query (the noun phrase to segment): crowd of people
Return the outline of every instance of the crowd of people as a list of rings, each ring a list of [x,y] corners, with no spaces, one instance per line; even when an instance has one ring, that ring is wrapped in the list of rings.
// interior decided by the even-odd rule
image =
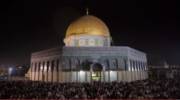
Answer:
[[[107,82],[109,83],[102,82],[82,83],[47,83],[43,82],[23,81],[0,81],[0,98],[3,99],[9,98],[24,99],[117,99],[134,98],[138,99],[149,98],[159,98],[163,99],[168,98],[180,98],[180,80],[171,79],[165,80],[152,80],[146,79],[148,80],[142,80],[131,82]]]

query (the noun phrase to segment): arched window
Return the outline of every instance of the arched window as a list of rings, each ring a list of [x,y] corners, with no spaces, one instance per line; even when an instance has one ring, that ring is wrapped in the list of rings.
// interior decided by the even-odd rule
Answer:
[[[31,63],[31,74],[33,71],[34,67],[34,63]]]
[[[139,63],[139,71],[141,71],[141,61],[137,62]]]
[[[136,61],[136,71],[139,71],[139,61]]]
[[[133,68],[132,66],[133,69],[131,70],[136,71],[136,61],[134,59],[133,64]]]
[[[40,70],[41,66],[41,62],[39,62],[38,65],[38,73]]]
[[[47,61],[47,67],[46,65],[47,69],[47,73],[50,69],[49,66],[49,61]]]
[[[141,62],[141,72],[143,69],[143,62]]]
[[[137,65],[136,67],[136,61],[133,61],[133,71],[137,71],[136,70]]]
[[[72,62],[70,57],[68,60],[69,61],[69,65],[68,69],[70,69],[71,71],[72,67]]]
[[[140,60],[139,65],[139,70],[142,71],[142,62]]]
[[[45,62],[43,60],[42,67],[42,71],[44,71],[45,67],[44,69],[45,65]]]
[[[139,61],[136,61],[136,71],[139,71]]]
[[[37,70],[37,63],[35,63],[34,70],[35,73]]]
[[[65,60],[65,70],[69,70],[71,67],[71,62],[69,57],[68,56]]]
[[[143,72],[145,70],[145,66],[144,62],[142,62]]]
[[[106,69],[109,70],[110,68],[110,66],[109,59],[106,59],[105,63],[106,61]]]
[[[127,61],[127,59],[124,59],[125,66],[124,67],[125,70],[128,70],[128,66],[129,68]]]
[[[147,66],[148,67],[146,62],[145,64],[145,70],[148,70]]]
[[[78,57],[75,62],[75,64],[76,68],[74,69],[79,70],[81,65],[80,64],[80,59]]]
[[[56,70],[58,73],[59,67],[59,59],[57,59],[56,62]]]
[[[55,70],[54,69],[54,62],[56,61],[52,60],[51,63],[51,71]]]
[[[134,71],[134,61],[132,60],[130,60],[130,66],[129,71]]]
[[[128,60],[130,61],[130,65],[128,69],[130,71],[132,71],[133,67],[133,61],[132,60]]]
[[[115,67],[117,70],[118,66],[118,61],[119,60],[115,59]]]

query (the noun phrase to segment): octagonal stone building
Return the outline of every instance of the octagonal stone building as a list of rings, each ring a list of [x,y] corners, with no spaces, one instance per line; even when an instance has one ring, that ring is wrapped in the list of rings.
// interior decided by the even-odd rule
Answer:
[[[67,29],[66,34],[64,39],[65,47],[58,47],[40,51],[32,53],[31,58],[31,65],[29,70],[27,76],[31,80],[35,81],[54,82],[86,82],[99,81],[106,82],[119,81],[117,82],[124,81],[129,81],[127,82],[138,80],[142,80],[148,78],[147,71],[147,58],[145,53],[127,46],[111,46],[111,42],[112,38],[109,30],[105,23],[100,19],[94,16],[87,14],[72,22]]]

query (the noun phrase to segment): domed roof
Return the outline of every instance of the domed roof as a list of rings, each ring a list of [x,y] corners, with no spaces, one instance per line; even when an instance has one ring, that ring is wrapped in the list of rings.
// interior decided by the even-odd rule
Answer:
[[[110,33],[108,28],[104,22],[98,18],[94,16],[90,15],[86,15],[84,16],[83,16],[71,23],[68,28],[66,32],[66,37],[73,35],[85,34],[90,35],[105,36],[110,36]]]

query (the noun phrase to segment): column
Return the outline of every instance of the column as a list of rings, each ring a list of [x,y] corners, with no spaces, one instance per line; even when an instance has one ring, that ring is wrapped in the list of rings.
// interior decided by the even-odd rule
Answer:
[[[37,63],[35,61],[34,72],[34,80],[33,78],[34,82],[36,79],[36,75]]]
[[[56,81],[57,82],[59,82],[59,59],[57,59],[56,62],[56,78],[57,76]]]
[[[59,76],[58,82],[62,82],[62,69],[63,65],[62,62],[63,64],[61,57],[58,62],[59,62],[58,69],[58,78]]]
[[[51,75],[50,78],[50,82],[53,82],[53,78],[54,78],[53,74],[54,70],[54,60],[52,58],[50,66],[51,70],[50,71]]]
[[[32,79],[33,75],[32,77],[33,67],[33,63],[31,63],[30,72],[30,80],[32,80]]]
[[[119,82],[119,70],[118,67],[119,69],[118,65],[119,67],[118,60],[116,58],[116,68],[117,76],[117,80],[115,81]]]
[[[37,71],[38,75],[38,81],[40,81],[40,64],[41,64],[39,60],[38,67],[38,73]]]
[[[45,77],[44,70],[45,62],[43,60],[42,65],[42,71],[41,69],[42,77],[42,81],[44,82],[45,81]]]
[[[53,73],[53,82],[57,82],[57,60],[54,60]]]
[[[47,61],[46,66],[47,66],[46,77],[46,81],[48,82],[49,70],[49,61]]]
[[[105,66],[103,66],[103,82],[105,82]]]
[[[108,82],[110,82],[110,71],[111,69],[110,68],[111,64],[109,63],[111,63],[109,59],[108,60],[109,64],[108,65]]]

